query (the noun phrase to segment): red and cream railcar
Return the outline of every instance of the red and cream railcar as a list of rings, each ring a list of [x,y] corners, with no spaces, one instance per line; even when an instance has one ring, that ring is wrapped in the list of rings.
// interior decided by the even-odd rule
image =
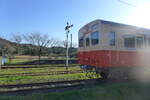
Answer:
[[[78,52],[79,64],[89,66],[95,67],[98,69],[105,69],[109,70],[109,72],[114,69],[122,69],[120,71],[122,74],[125,69],[128,69],[141,66],[149,66],[150,64],[150,48],[149,50],[150,44],[150,29],[147,29],[129,25],[112,22],[108,21],[100,20],[96,20],[92,22],[91,22],[84,26],[79,30],[79,47]]]

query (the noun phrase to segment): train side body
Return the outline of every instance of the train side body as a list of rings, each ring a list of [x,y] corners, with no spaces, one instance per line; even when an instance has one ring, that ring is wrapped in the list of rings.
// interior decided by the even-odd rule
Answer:
[[[150,48],[149,50],[150,42],[150,31],[149,29],[141,28],[133,26],[123,24],[112,22],[101,20],[98,20],[91,22],[83,27],[79,30],[79,42],[83,37],[83,45],[80,46],[78,50],[78,54],[79,64],[83,65],[87,65],[92,66],[109,68],[112,67],[129,67],[144,66],[148,66],[150,63]],[[99,32],[98,39],[99,39],[98,44],[94,45],[91,44],[92,40],[91,39],[91,34],[96,31]],[[90,42],[88,46],[86,46],[86,39],[87,37],[90,38]],[[110,33],[114,33],[113,32],[115,33],[114,37],[114,41],[112,40],[111,42],[111,38]],[[98,25],[94,27],[96,28],[91,28],[95,26],[94,25]],[[110,43],[113,42],[113,45]],[[80,41],[79,44],[81,44]]]

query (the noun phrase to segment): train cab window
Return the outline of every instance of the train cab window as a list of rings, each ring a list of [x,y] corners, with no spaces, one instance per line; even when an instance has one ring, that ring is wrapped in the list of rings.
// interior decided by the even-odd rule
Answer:
[[[135,37],[131,36],[133,37],[125,37],[124,40],[124,47],[127,48],[135,48]]]
[[[144,44],[144,38],[142,37],[136,37],[137,48],[143,48]]]
[[[84,43],[84,42],[83,38],[80,38],[79,41],[79,47],[83,47]]]
[[[99,42],[99,32],[97,31],[92,33],[91,34],[91,44],[94,45],[98,44]]]
[[[86,39],[86,46],[90,46],[90,41],[89,37],[87,38]]]
[[[116,37],[115,36],[115,32],[110,32],[109,35],[109,45],[111,46],[115,46]]]
[[[98,23],[91,26],[92,31],[93,30],[97,29],[98,27]]]

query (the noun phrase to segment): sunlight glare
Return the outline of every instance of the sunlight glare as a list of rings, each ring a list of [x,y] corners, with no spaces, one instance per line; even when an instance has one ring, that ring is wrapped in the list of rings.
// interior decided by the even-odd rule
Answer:
[[[141,4],[140,7],[142,9],[136,9],[136,11],[133,11],[131,15],[129,16],[128,21],[129,24],[141,27],[150,28],[150,3],[143,3],[145,4]]]

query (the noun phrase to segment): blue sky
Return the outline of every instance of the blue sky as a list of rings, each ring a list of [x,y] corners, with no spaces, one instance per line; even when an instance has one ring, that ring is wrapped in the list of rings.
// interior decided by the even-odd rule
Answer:
[[[73,35],[73,41],[77,43],[78,37],[78,31],[80,27],[93,20],[97,19],[101,19],[113,21],[123,23],[136,25],[136,20],[141,16],[137,16],[137,18],[132,18],[137,15],[132,13],[137,12],[141,9],[139,9],[122,3],[117,0],[0,0],[0,35],[3,36],[10,38],[12,33],[18,33],[20,34],[32,32],[39,32],[49,34],[50,37],[53,37],[62,40],[66,39],[65,38],[65,32],[64,28],[66,24],[67,21],[74,24],[74,26],[71,31]],[[150,1],[148,0],[123,0],[138,6],[145,3],[150,3]],[[134,19],[134,21],[131,20]]]

